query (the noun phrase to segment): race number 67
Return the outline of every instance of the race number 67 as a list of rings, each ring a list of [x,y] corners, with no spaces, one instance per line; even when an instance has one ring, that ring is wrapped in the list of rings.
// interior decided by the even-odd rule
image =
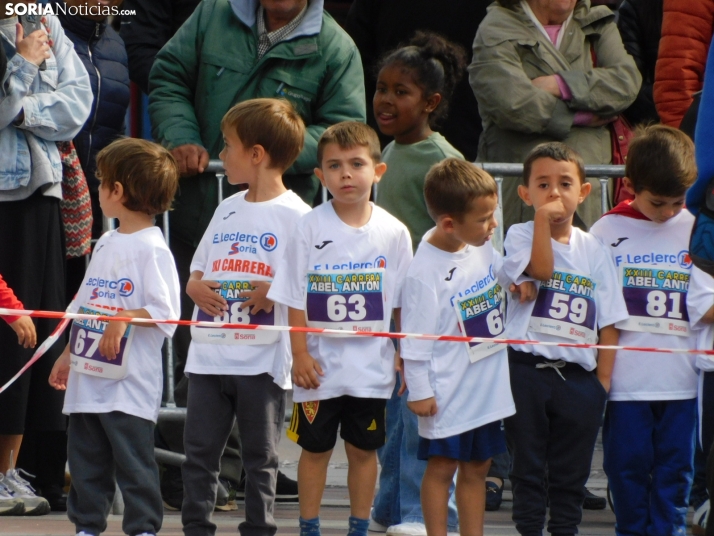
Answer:
[[[561,320],[567,317],[572,323],[579,324],[585,321],[587,314],[587,309],[588,305],[585,298],[576,297],[571,300],[569,295],[558,293],[554,293],[549,314],[553,319]]]
[[[97,349],[100,340],[103,334],[92,331],[87,331],[80,328],[77,333],[74,348],[74,355],[85,355],[88,357],[92,357]],[[85,343],[87,338],[91,339],[91,345],[85,354],[82,353],[85,348]]]

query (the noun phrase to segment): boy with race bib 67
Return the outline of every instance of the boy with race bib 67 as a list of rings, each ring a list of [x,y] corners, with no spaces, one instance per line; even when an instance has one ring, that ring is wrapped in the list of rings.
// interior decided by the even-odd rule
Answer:
[[[305,135],[304,122],[288,101],[264,98],[244,101],[227,112],[221,124],[225,146],[220,154],[229,184],[248,184],[248,189],[226,199],[217,208],[192,260],[190,277],[186,291],[195,303],[193,320],[236,324],[287,325],[287,307],[267,300],[266,296],[297,221],[311,209],[294,193],[283,186],[282,175],[293,163],[302,149]],[[184,487],[182,518],[185,535],[215,534],[216,525],[210,520],[216,499],[221,456],[236,418],[241,440],[241,452],[246,474],[246,519],[238,527],[242,534],[271,536],[278,529],[273,516],[278,465],[277,449],[285,413],[286,389],[290,388],[291,359],[288,334],[280,331],[228,329],[194,326],[185,371],[189,377],[187,415],[184,437],[186,460],[182,467]]]
[[[368,126],[355,122],[344,122],[328,127],[318,142],[318,168],[314,171],[333,196],[332,200],[319,206],[299,220],[268,296],[271,300],[288,305],[290,325],[364,332],[387,331],[393,310],[398,331],[401,289],[412,255],[411,242],[407,228],[392,216],[368,201],[373,184],[379,181],[385,170],[376,133]],[[295,408],[288,436],[302,447],[298,470],[300,513],[300,532],[302,536],[319,536],[319,510],[331,453],[335,445],[339,425],[349,462],[348,479],[351,513],[348,534],[366,536],[377,473],[376,450],[385,443],[385,407],[395,385],[395,351],[390,339],[370,337],[317,336],[294,331],[291,335]]]
[[[684,208],[685,193],[697,177],[693,143],[684,132],[662,125],[652,125],[637,132],[631,143],[625,173],[624,186],[635,198],[630,202],[622,202],[593,225],[591,233],[608,249],[617,269],[617,274],[629,314],[628,318],[615,324],[620,330],[620,342],[623,346],[690,349],[696,348],[699,333],[691,328],[687,311],[689,286],[692,264],[688,251],[688,241],[695,217]],[[616,533],[631,535],[662,534],[685,535],[688,499],[692,482],[698,374],[695,355],[653,353],[618,350],[603,429],[604,468],[609,480],[616,519]]]
[[[115,493],[115,477],[125,501],[123,529],[126,534],[142,536],[155,535],[161,527],[163,516],[158,469],[154,456],[154,428],[161,402],[163,382],[161,349],[164,339],[173,335],[176,326],[165,324],[134,324],[117,321],[106,322],[87,319],[74,321],[71,327],[69,344],[55,363],[49,381],[55,389],[66,390],[63,413],[69,414],[68,459],[72,480],[68,501],[68,515],[80,536],[97,536],[107,529],[107,518]],[[127,138],[113,142],[97,155],[97,175],[100,180],[99,201],[104,215],[119,220],[119,227],[103,235],[97,243],[80,289],[70,307],[70,312],[95,315],[178,320],[180,307],[178,278],[173,257],[159,228],[154,225],[154,216],[169,209],[178,186],[179,168],[167,149],[146,140]]]
[[[614,324],[628,317],[612,260],[597,239],[572,225],[574,212],[590,192],[590,184],[586,181],[582,157],[562,143],[553,142],[539,145],[531,151],[524,164],[523,183],[518,190],[521,200],[535,208],[535,221],[511,226],[505,241],[503,279],[519,284],[527,279],[537,281],[538,289],[535,301],[511,301],[508,307],[507,338],[562,343],[598,343],[608,345],[617,345],[618,331]],[[523,535],[540,534],[544,528],[547,499],[550,505],[548,531],[552,534],[575,534],[582,517],[582,506],[594,448],[609,387],[615,351],[568,347],[537,345],[512,345],[509,349],[512,391],[517,413],[505,420],[506,437],[512,454],[513,516],[518,532]]]

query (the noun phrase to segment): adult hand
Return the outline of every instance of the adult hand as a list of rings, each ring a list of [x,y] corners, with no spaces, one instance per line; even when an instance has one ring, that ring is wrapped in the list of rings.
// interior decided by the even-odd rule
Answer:
[[[536,88],[540,89],[549,93],[557,98],[561,98],[561,92],[556,79],[555,75],[551,75],[547,76],[542,76],[531,80],[531,82]]]
[[[193,144],[186,144],[176,147],[170,151],[178,163],[180,171],[182,177],[192,176],[203,172],[208,164],[210,159],[208,152],[204,147]]]
[[[19,344],[26,348],[34,348],[37,341],[37,337],[35,327],[32,320],[29,316],[22,316],[10,324],[9,325],[17,335]]]
[[[50,58],[50,47],[48,41],[48,35],[44,30],[40,29],[33,32],[28,36],[24,36],[24,30],[21,24],[17,22],[16,27],[16,50],[23,58],[39,67],[46,59]]]

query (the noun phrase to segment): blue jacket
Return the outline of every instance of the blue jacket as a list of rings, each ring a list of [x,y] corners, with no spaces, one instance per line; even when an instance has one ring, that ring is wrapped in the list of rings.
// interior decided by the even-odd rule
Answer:
[[[47,15],[47,21],[54,43],[44,71],[38,71],[38,67],[16,54],[8,61],[6,72],[2,76],[2,90],[0,94],[0,186],[0,201],[25,199],[38,188],[43,187],[43,193],[53,185],[59,185],[62,178],[62,167],[55,141],[70,140],[77,134],[89,115],[92,96],[86,71],[73,49],[71,42],[66,38],[56,17]],[[2,36],[14,47],[14,34],[11,39]],[[20,111],[24,118],[18,124]],[[8,19],[10,25],[16,19]]]
[[[99,184],[96,178],[96,155],[99,151],[124,133],[125,116],[130,100],[128,61],[124,43],[117,33],[105,23],[99,23],[76,16],[64,15],[60,11],[59,18],[66,34],[73,43],[76,52],[88,72],[94,99],[89,118],[73,141],[91,190],[96,192]]]

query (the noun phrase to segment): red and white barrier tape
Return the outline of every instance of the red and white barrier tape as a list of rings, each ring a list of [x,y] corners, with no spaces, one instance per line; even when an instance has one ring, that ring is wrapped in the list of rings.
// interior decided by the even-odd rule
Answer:
[[[658,348],[623,346],[526,340],[425,334],[381,332],[353,332],[341,330],[319,328],[241,324],[199,321],[127,318],[118,316],[103,316],[47,311],[17,310],[0,308],[0,316],[26,316],[67,320],[84,319],[106,321],[119,321],[150,324],[168,324],[186,326],[196,326],[210,328],[299,332],[316,334],[363,337],[377,337],[399,339],[415,339],[420,340],[481,343],[486,342],[514,345],[534,345],[573,348],[589,348],[605,350],[626,350],[657,353],[714,355],[714,350]]]

